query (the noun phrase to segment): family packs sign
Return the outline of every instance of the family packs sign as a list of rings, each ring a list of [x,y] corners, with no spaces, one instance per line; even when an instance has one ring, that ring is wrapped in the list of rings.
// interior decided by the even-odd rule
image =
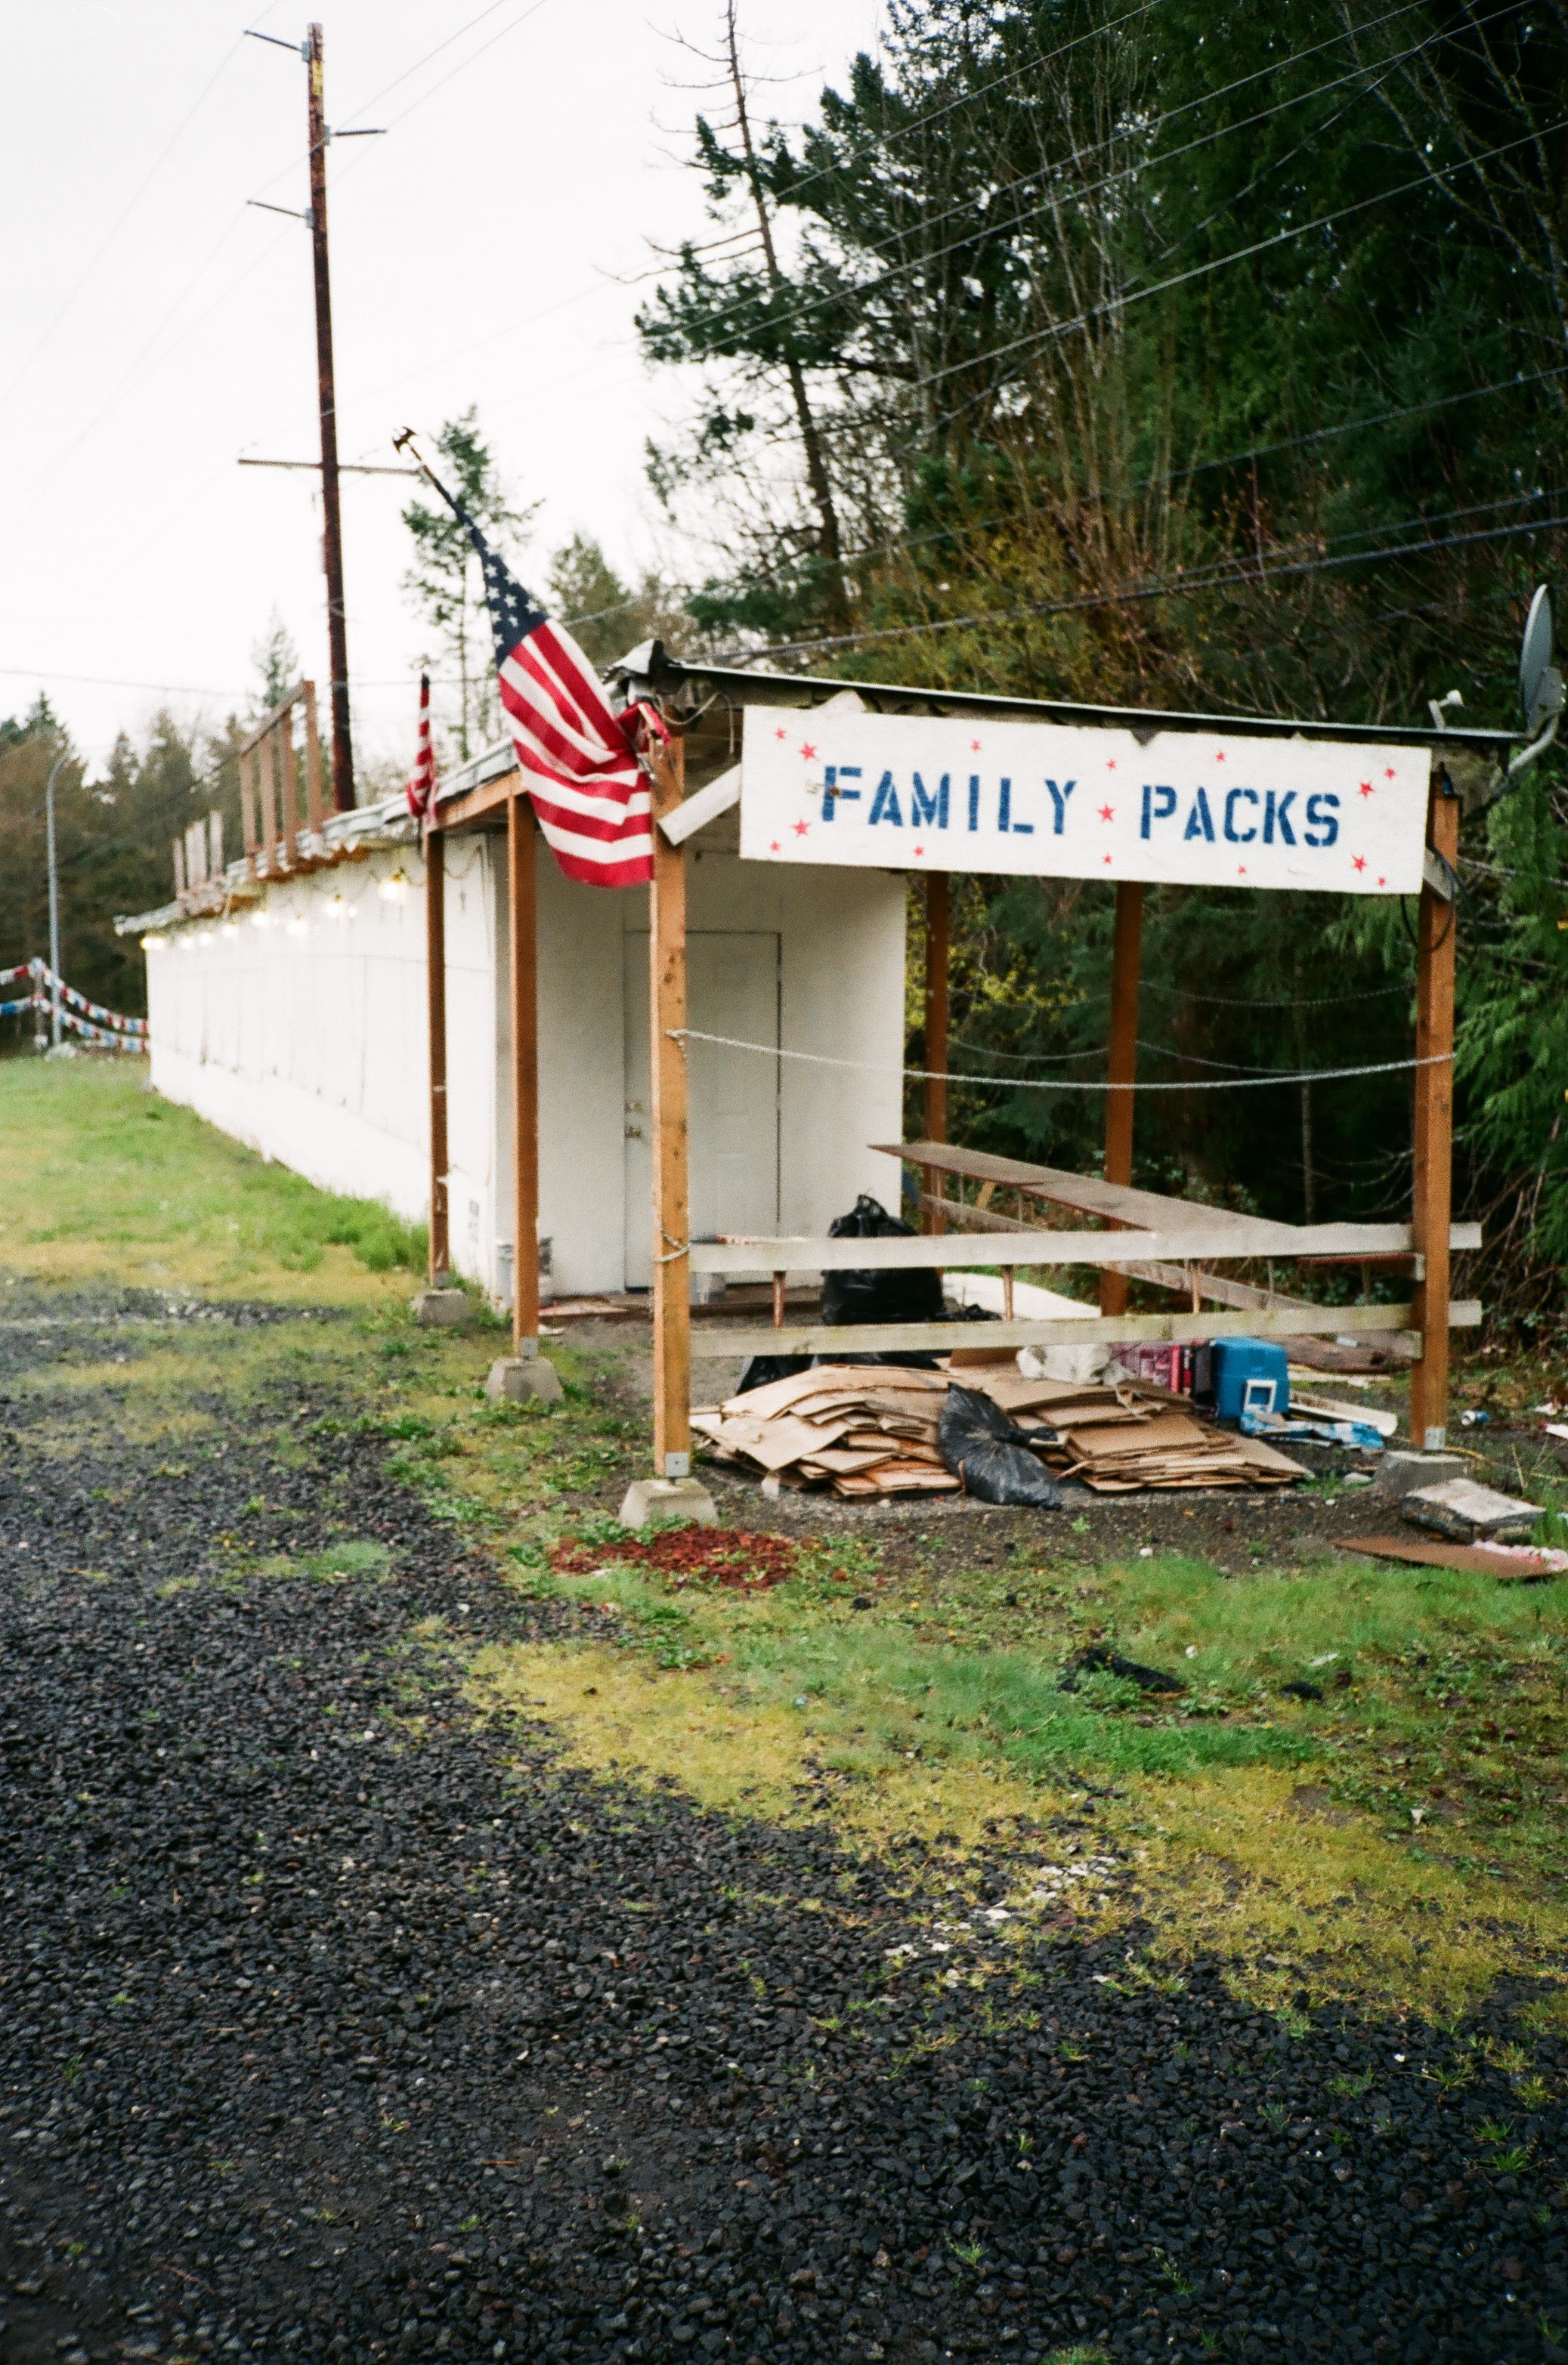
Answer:
[[[1427,748],[1161,732],[1141,744],[1129,731],[753,707],[744,712],[740,849],[744,859],[1408,895],[1421,889],[1430,760]]]

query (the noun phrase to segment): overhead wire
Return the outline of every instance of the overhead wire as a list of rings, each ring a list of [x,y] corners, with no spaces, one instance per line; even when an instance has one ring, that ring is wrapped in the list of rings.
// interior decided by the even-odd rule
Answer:
[[[1128,289],[1092,306],[1077,316],[924,375],[919,382],[923,390],[962,372],[995,364],[1018,353],[1067,339],[1109,315],[1120,316],[1140,303],[1328,229],[1371,208],[1418,191],[1429,191],[1434,182],[1446,181],[1568,128],[1568,116],[1445,166],[1436,166],[1409,181],[1368,196],[1150,284]],[[995,398],[1001,387],[993,383],[924,425],[926,434],[952,422],[978,402]],[[819,432],[834,433],[862,424],[857,416],[846,415],[819,421]]]
[[[183,135],[233,59],[240,53],[245,35],[237,35],[148,168],[97,248],[50,317],[23,361],[0,393],[0,406],[9,400],[81,294]],[[270,0],[262,16],[273,14],[282,0]]]
[[[1221,468],[1238,467],[1367,430],[1496,396],[1568,375],[1568,364],[1554,366],[1455,393],[1361,416],[1292,437],[1136,479],[1128,490],[1135,495]],[[1009,520],[1004,512],[975,520],[965,520],[937,527],[919,535],[902,535],[845,553],[841,562],[846,567],[864,561],[919,549],[931,544],[984,532]]]
[[[1332,82],[1313,85],[1249,117],[1222,125],[1169,153],[1148,154],[1140,161],[1095,181],[1059,191],[999,223],[982,222],[976,235],[984,241],[1004,237],[1036,216],[1050,212],[1060,197],[1075,206],[1126,180],[1170,164],[1238,131],[1255,130],[1290,109],[1368,77],[1370,69],[1360,65]],[[768,312],[766,325],[771,333],[786,328],[824,308],[859,302],[910,274],[924,270],[977,242],[967,236],[932,252],[924,252],[855,287],[830,290],[779,313]],[[1280,72],[1350,37],[1342,33],[1183,104],[1143,130],[1146,140],[1192,109],[1214,105],[1251,82]],[[962,200],[934,217],[918,219],[912,228],[920,236],[973,207],[971,200]],[[1129,136],[1119,131],[1075,149],[1074,163],[1111,148]],[[1444,35],[1438,31],[1383,63],[1388,71],[1417,55]],[[863,252],[873,255],[882,252],[911,234],[901,230],[871,242]],[[1373,21],[1368,31],[1422,4],[1422,0],[1402,0],[1402,5]],[[1049,177],[1046,171],[1017,176],[992,196]],[[1506,8],[1492,12],[1495,17],[1511,13]]]
[[[1223,573],[1166,581],[1060,601],[1028,603],[1007,611],[987,611],[847,634],[810,636],[764,648],[733,652],[714,663],[751,663],[808,650],[831,651],[948,631],[999,624],[1171,597],[1187,597],[1215,590],[1249,588],[1260,583],[1441,552],[1445,550],[1568,528],[1568,517],[1555,517],[1510,526],[1469,532],[1464,534],[1270,567],[1237,565]]]

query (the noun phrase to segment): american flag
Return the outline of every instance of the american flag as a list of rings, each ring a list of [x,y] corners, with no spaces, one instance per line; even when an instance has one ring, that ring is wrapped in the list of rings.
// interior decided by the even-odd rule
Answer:
[[[520,768],[529,786],[539,825],[564,874],[575,880],[609,888],[649,884],[653,875],[652,805],[648,777],[638,761],[635,734],[645,728],[663,735],[663,723],[645,707],[614,714],[589,662],[563,626],[554,622],[492,550],[460,503],[420,461],[421,470],[467,531],[479,556],[496,643],[498,691]]]
[[[421,673],[416,763],[406,790],[409,808],[416,818],[423,818],[430,811],[435,786],[435,774],[430,716],[430,677]]]

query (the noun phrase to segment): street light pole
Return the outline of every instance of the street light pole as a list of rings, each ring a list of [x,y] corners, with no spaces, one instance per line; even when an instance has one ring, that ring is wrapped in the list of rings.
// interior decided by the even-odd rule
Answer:
[[[67,751],[56,758],[50,769],[46,789],[46,828],[47,834],[51,1015],[51,1048],[58,1049],[62,1045],[61,989],[61,956],[59,910],[59,883],[55,823],[55,783],[62,769],[76,759]]]

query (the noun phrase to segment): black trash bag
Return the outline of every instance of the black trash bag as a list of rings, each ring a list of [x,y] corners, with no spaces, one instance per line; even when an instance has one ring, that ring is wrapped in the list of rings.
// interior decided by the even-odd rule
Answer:
[[[1047,1508],[1060,1508],[1059,1491],[1016,1429],[992,1399],[979,1392],[950,1385],[939,1420],[937,1446],[946,1468],[960,1479],[967,1493],[980,1500],[998,1505]]]
[[[831,1272],[823,1276],[822,1319],[829,1326],[941,1321],[946,1318],[940,1272],[933,1267],[898,1270],[850,1270]],[[875,1199],[862,1193],[850,1214],[834,1219],[829,1227],[829,1238],[913,1237],[913,1227],[888,1213]]]
[[[1061,1677],[1059,1688],[1071,1691],[1079,1688],[1077,1678],[1081,1674],[1107,1673],[1135,1684],[1145,1693],[1175,1694],[1185,1691],[1185,1681],[1172,1674],[1129,1660],[1105,1646],[1092,1645],[1079,1653],[1070,1664],[1069,1671]]]
[[[940,1367],[940,1357],[936,1351],[846,1351],[815,1356],[813,1362],[837,1367],[845,1365],[864,1366],[880,1365],[935,1371]]]
[[[774,1381],[801,1373],[812,1368],[816,1359],[802,1355],[763,1355],[750,1357],[742,1370],[736,1394],[745,1394],[769,1384]]]

